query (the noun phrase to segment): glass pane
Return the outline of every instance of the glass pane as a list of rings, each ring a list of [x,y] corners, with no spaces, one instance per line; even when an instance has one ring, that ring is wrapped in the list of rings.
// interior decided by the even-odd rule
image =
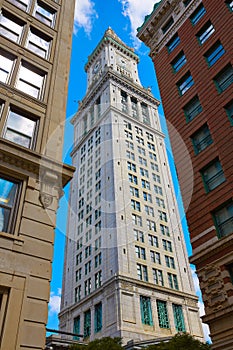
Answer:
[[[6,232],[8,231],[8,227],[10,214],[10,209],[6,208],[4,208],[0,207],[0,231],[5,232]]]
[[[14,202],[15,195],[17,187],[17,184],[14,183],[8,180],[1,178],[0,179],[0,205],[6,205],[4,206],[12,207]]]
[[[4,36],[5,36],[11,40],[18,42],[21,34],[22,32],[23,26],[16,23],[3,15],[1,15],[0,18],[0,33]]]
[[[4,55],[0,55],[0,81],[4,83],[7,83],[9,76],[10,71],[11,73],[13,62],[13,60],[3,56]]]
[[[41,21],[47,25],[51,27],[53,26],[54,16],[53,10],[50,10],[46,9],[38,4],[37,3],[35,13],[35,17],[39,19]]]
[[[23,66],[20,67],[18,82],[17,83],[17,88],[30,95],[36,98],[39,98],[41,90],[43,83],[44,76],[41,75],[34,72],[34,71]]]
[[[12,111],[11,110],[7,123],[7,127],[16,131],[24,135],[31,137],[33,136],[35,125],[36,124],[35,121],[34,121],[16,113]]]
[[[24,147],[28,148],[30,147],[30,143],[31,139],[26,136],[19,134],[16,132],[9,129],[7,129],[5,136],[6,139],[13,142],[18,144]]]
[[[31,32],[29,34],[28,42],[28,46],[27,44],[28,49],[32,51],[38,55],[44,58],[46,58],[49,50],[50,42],[51,41],[48,41]]]
[[[10,0],[10,2],[14,4],[16,6],[20,8],[21,10],[26,11],[28,7],[29,3],[29,0]]]

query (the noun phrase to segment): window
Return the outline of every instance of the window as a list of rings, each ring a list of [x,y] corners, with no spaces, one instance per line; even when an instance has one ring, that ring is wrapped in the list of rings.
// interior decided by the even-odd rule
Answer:
[[[157,164],[151,162],[151,169],[154,171],[159,172],[159,168]]]
[[[101,288],[102,282],[102,271],[98,271],[95,275],[95,289],[99,288],[100,286]]]
[[[151,306],[151,302],[150,297],[142,296],[140,296],[140,300],[141,318],[142,324],[148,325],[152,326],[153,324],[152,313]]]
[[[172,25],[174,22],[174,20],[172,16],[162,28],[163,35],[164,34],[165,34]]]
[[[2,10],[2,12],[0,16],[0,27],[1,35],[2,35],[13,41],[17,43],[19,43],[22,35],[23,29],[25,23],[23,22],[18,18],[10,14],[4,10]]]
[[[89,261],[89,262],[85,264],[85,275],[89,274],[91,271],[91,261]]]
[[[172,39],[168,42],[166,46],[167,46],[168,52],[170,53],[178,46],[180,42],[180,38],[179,38],[178,34],[175,34]]]
[[[206,12],[205,8],[204,8],[203,4],[200,4],[198,7],[193,13],[190,17],[191,23],[194,25],[203,17]]]
[[[30,119],[22,114],[22,113],[15,110],[11,109],[8,116],[6,123],[4,135],[4,138],[20,145],[27,148],[34,148],[35,142],[36,130],[37,122],[34,120]]]
[[[94,313],[94,330],[96,334],[98,332],[101,331],[102,327],[102,304],[101,302],[96,305],[95,304]]]
[[[139,157],[139,163],[142,165],[147,166],[147,160],[144,158],[140,156]]]
[[[137,264],[137,271],[138,279],[141,280],[148,282],[146,281],[148,281],[148,277],[147,266],[139,264]]]
[[[125,112],[126,112],[128,108],[127,103],[127,96],[126,92],[122,91],[121,92],[121,103],[122,111]]]
[[[140,202],[138,202],[132,199],[131,202],[131,207],[132,209],[137,211],[141,211],[141,209]]]
[[[147,145],[149,149],[155,151],[155,145],[149,142],[147,142]]]
[[[185,7],[187,7],[192,0],[184,0],[183,2]]]
[[[132,215],[132,220],[134,225],[142,226],[142,218],[140,216],[133,214]]]
[[[149,245],[153,246],[157,248],[159,247],[158,244],[158,238],[155,236],[149,234],[148,237]]]
[[[133,183],[137,185],[138,183],[137,176],[130,174],[128,174],[128,176],[129,182]]]
[[[220,162],[219,159],[216,159],[212,162],[202,170],[201,169],[201,173],[206,191],[208,194],[208,192],[213,190],[214,189],[218,186],[225,181],[225,178],[223,170]]]
[[[144,206],[146,214],[150,216],[154,217],[154,209],[151,207],[147,205],[145,205],[145,208]]]
[[[124,142],[126,143],[126,147],[132,150],[134,149],[134,146],[132,142],[127,140]]]
[[[211,136],[210,131],[207,124],[205,124],[193,134],[191,138],[193,145],[195,153],[196,154],[200,153],[202,151],[206,148],[213,143],[212,137]]]
[[[158,316],[159,324],[160,328],[170,328],[169,323],[167,308],[167,303],[164,301],[158,300],[156,301],[157,307]]]
[[[163,195],[162,188],[160,186],[156,185],[154,185],[154,191],[156,194]]]
[[[164,285],[163,273],[162,270],[154,269],[153,267],[152,271],[153,275],[154,283],[161,286],[165,286]]]
[[[30,0],[10,0],[11,4],[12,3],[16,6],[20,8],[21,10],[26,11],[28,10],[30,2]]]
[[[150,190],[150,184],[147,180],[141,179],[141,181],[142,187]]]
[[[158,210],[159,215],[160,219],[161,220],[167,222],[167,214],[165,212]]]
[[[150,251],[151,262],[159,264],[161,264],[161,260],[160,253],[154,251]]]
[[[9,83],[11,75],[14,62],[16,58],[12,55],[0,49],[0,81],[4,83]]]
[[[216,86],[219,93],[220,93],[226,90],[233,82],[233,68],[230,63],[216,75],[214,79],[214,82]]]
[[[152,203],[152,198],[151,194],[144,192],[143,191],[143,196],[144,200],[149,202]]]
[[[151,152],[149,152],[149,155],[150,159],[155,160],[153,161],[157,161],[157,158],[156,154],[155,154]]]
[[[150,124],[149,112],[148,107],[145,103],[141,103],[141,108],[143,120],[143,123],[148,124]]]
[[[85,290],[84,288],[85,294],[85,296],[89,295],[91,292],[91,278],[90,278],[84,282]]]
[[[192,77],[189,71],[177,84],[177,85],[179,92],[180,95],[184,95],[194,84],[193,78]]]
[[[172,252],[172,243],[171,242],[164,239],[162,240],[163,248],[163,249],[167,251]]]
[[[182,307],[181,305],[172,304],[174,318],[175,326],[177,332],[185,332],[185,326]]]
[[[213,45],[207,52],[204,56],[205,57],[208,64],[210,66],[214,65],[221,56],[225,53],[225,51],[221,43],[219,41]]]
[[[56,11],[50,7],[46,4],[38,0],[36,5],[35,7],[34,16],[39,20],[45,24],[51,27],[54,27],[55,21],[55,17]]]
[[[145,248],[139,246],[135,246],[135,251],[137,258],[141,259],[146,260],[146,257]]]
[[[91,334],[91,313],[90,309],[84,312],[84,338],[89,337]]]
[[[75,293],[74,298],[75,302],[77,302],[81,300],[81,286],[79,286],[75,288]]]
[[[128,139],[133,140],[133,137],[131,132],[127,130],[125,130],[124,133],[125,133],[125,137],[130,138]]]
[[[139,198],[139,190],[136,188],[130,186],[130,192],[132,196]]]
[[[140,172],[141,176],[147,177],[148,179],[149,175],[148,170],[145,169],[140,167]]]
[[[135,156],[134,153],[127,150],[126,152],[126,156],[128,159],[135,160]]]
[[[136,140],[139,144],[144,145],[144,139],[142,137],[136,136]]]
[[[127,164],[128,170],[130,170],[136,172],[136,165],[135,164],[128,161]]]
[[[156,197],[156,204],[160,207],[165,208],[165,204],[164,200],[158,197]]]
[[[198,114],[202,112],[202,107],[198,97],[198,95],[196,95],[184,106],[183,110],[186,117],[186,121],[188,122],[194,119]]]
[[[73,336],[73,340],[78,340],[80,339],[78,335],[80,334],[80,316],[79,316],[75,318],[74,317],[73,324],[73,333],[77,335]]]
[[[156,232],[156,225],[154,221],[148,219],[146,220],[147,222],[147,226],[148,230],[150,230]]]
[[[232,125],[233,123],[233,100],[232,100],[225,106],[225,110],[228,116],[231,123]]]
[[[225,0],[226,4],[231,12],[233,12],[233,0],[226,0],[226,2]]]
[[[210,21],[208,21],[199,32],[198,32],[196,36],[198,40],[198,41],[202,46],[206,40],[215,32],[215,29],[213,25]]]
[[[169,227],[164,225],[160,224],[160,231],[162,235],[165,235],[170,236]]]
[[[215,210],[213,213],[213,217],[218,235],[218,239],[226,236],[232,233],[233,231],[233,202],[231,201],[222,206],[220,209]]]
[[[126,121],[124,121],[124,127],[130,130],[132,130],[132,126],[130,122]]]
[[[42,97],[43,87],[46,74],[44,72],[37,68],[23,61],[19,69],[19,73],[16,85],[17,88],[22,91],[30,95],[35,98],[41,99]]]
[[[102,253],[100,252],[99,254],[95,256],[95,268],[96,268],[100,265],[102,264]]]
[[[133,97],[131,97],[131,103],[132,115],[134,118],[138,118],[138,110],[137,103],[137,99]]]
[[[11,233],[13,228],[14,220],[14,214],[16,214],[16,207],[18,203],[17,198],[19,198],[19,194],[20,184],[14,180],[10,179],[11,178],[3,177],[1,174],[0,179],[0,231],[7,232]]]
[[[138,153],[144,155],[145,157],[146,154],[145,149],[139,146],[137,147],[138,149]]]
[[[97,182],[95,186],[95,190],[96,192],[101,189],[101,180]]]
[[[175,269],[175,265],[174,258],[169,256],[165,255],[165,259],[166,265],[168,268],[172,268]]]
[[[178,72],[187,61],[183,51],[181,51],[177,57],[173,60],[171,64],[174,71],[174,72]]]
[[[147,139],[153,141],[154,141],[154,138],[152,134],[147,132],[146,133]]]
[[[135,240],[140,242],[143,243],[144,243],[144,233],[141,231],[135,229],[133,230],[134,232],[134,236]]]
[[[82,268],[79,268],[76,272],[75,276],[76,278],[75,279],[77,283],[80,279],[81,281],[82,273]]]
[[[44,34],[33,28],[30,28],[29,34],[28,35],[27,44],[26,44],[28,49],[38,55],[44,58],[48,58],[51,41],[51,39],[47,36]]]
[[[169,273],[167,274],[168,276],[168,283],[170,288],[174,289],[179,290],[178,284],[178,280],[176,275],[174,274]]]

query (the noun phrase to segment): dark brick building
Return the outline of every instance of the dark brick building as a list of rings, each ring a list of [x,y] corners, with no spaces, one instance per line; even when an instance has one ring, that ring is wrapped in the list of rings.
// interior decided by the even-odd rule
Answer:
[[[204,321],[209,324],[213,343],[213,349],[233,349],[233,183],[233,159],[232,155],[233,131],[233,39],[232,31],[233,25],[233,0],[226,0],[182,0],[164,0],[154,6],[153,12],[146,19],[139,31],[138,36],[151,50],[150,55],[154,63],[164,109],[169,131],[188,222],[193,252],[190,261],[196,266],[205,305],[206,316],[202,317]]]

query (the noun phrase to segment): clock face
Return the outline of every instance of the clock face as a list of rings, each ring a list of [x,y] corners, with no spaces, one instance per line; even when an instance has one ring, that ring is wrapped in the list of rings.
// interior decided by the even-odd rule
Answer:
[[[101,66],[101,61],[99,60],[98,59],[94,65],[93,70],[93,74],[96,74],[99,70]]]

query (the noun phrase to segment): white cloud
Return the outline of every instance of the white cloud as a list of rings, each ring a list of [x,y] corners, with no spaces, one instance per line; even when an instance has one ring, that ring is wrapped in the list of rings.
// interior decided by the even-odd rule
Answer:
[[[52,292],[50,293],[49,310],[49,314],[58,314],[60,310],[61,296],[61,290],[60,287],[57,291],[57,294],[54,293],[56,292]]]
[[[137,28],[141,26],[143,23],[146,15],[148,15],[152,12],[154,4],[160,1],[150,0],[118,0],[122,5],[122,13],[124,16],[129,18],[131,26],[131,31],[130,35],[133,40],[136,47],[140,46],[141,42],[136,37],[137,32]]]
[[[75,12],[74,23],[74,33],[77,34],[79,28],[83,28],[87,35],[90,35],[92,28],[93,22],[95,18],[98,18],[98,15],[94,7],[94,3],[90,0],[76,0]]]

